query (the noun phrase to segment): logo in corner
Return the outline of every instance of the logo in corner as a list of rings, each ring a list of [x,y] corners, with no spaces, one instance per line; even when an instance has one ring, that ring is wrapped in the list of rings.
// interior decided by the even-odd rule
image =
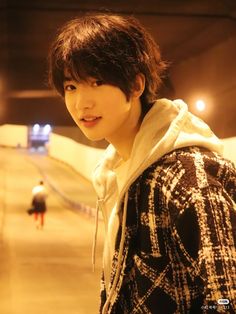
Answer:
[[[229,304],[229,300],[225,298],[224,299],[222,298],[220,299],[218,299],[217,303],[221,305],[225,305]]]

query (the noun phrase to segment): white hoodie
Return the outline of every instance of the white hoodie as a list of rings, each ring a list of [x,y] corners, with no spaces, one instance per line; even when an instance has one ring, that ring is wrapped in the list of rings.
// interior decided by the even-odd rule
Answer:
[[[101,161],[95,169],[93,181],[98,198],[99,207],[102,211],[105,225],[105,240],[103,262],[106,288],[108,296],[112,293],[112,287],[109,287],[111,265],[118,228],[121,220],[120,215],[120,203],[124,197],[129,187],[143,172],[147,168],[167,153],[179,148],[195,145],[207,148],[212,151],[222,154],[223,147],[221,143],[208,126],[201,120],[189,112],[186,104],[181,100],[172,101],[167,99],[161,99],[156,101],[144,118],[139,131],[136,135],[130,157],[125,166],[126,170],[122,182],[119,182],[119,190],[118,187],[115,169],[120,162],[121,158],[113,146],[109,145]],[[120,250],[123,246],[124,237],[121,237]],[[124,223],[125,223],[125,207],[122,214]]]

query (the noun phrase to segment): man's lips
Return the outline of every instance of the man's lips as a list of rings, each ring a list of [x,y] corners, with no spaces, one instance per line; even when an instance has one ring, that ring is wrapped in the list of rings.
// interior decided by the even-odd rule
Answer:
[[[94,126],[100,121],[101,117],[99,116],[85,116],[80,119],[80,120],[82,124],[86,127],[90,127]]]
[[[87,121],[85,122],[89,121],[88,122],[97,120],[98,119],[102,117],[96,116],[85,116],[80,119],[82,121]]]

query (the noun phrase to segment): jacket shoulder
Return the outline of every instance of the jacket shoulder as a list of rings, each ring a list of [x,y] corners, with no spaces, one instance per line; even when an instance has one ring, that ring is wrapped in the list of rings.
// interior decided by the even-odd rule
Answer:
[[[143,186],[154,186],[162,191],[165,191],[165,195],[173,195],[176,193],[179,195],[185,195],[186,199],[190,197],[194,191],[210,187],[223,188],[228,191],[235,201],[236,195],[236,171],[233,163],[216,153],[205,148],[194,146],[190,147],[180,148],[168,153],[148,167],[138,179],[139,183]]]

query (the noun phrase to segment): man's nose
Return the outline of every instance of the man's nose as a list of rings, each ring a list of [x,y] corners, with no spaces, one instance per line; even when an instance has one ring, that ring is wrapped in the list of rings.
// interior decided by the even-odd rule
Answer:
[[[94,99],[92,95],[92,92],[88,89],[90,88],[80,88],[80,90],[77,94],[76,99],[76,109],[79,110],[91,109],[93,108],[95,103],[94,104]]]

